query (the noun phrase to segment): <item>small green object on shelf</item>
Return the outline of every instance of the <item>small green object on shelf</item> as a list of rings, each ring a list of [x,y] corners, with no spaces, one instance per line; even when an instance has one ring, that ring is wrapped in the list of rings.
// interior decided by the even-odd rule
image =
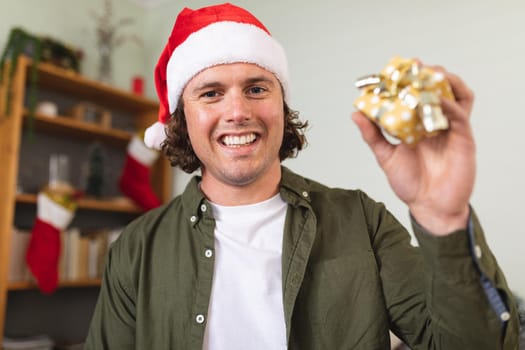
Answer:
[[[104,160],[104,156],[102,148],[98,143],[94,143],[89,153],[89,157],[88,172],[87,181],[85,191],[86,195],[97,197],[102,197],[103,193],[104,181],[104,167],[105,169]]]
[[[6,87],[5,111],[0,111],[0,114],[7,118],[11,112],[12,88],[12,80],[16,70],[18,58],[21,54],[31,57],[32,61],[28,106],[30,114],[28,129],[32,131],[32,124],[37,101],[38,64],[41,62],[48,62],[63,68],[79,72],[82,56],[82,52],[58,41],[48,37],[35,35],[31,34],[20,28],[16,27],[11,29],[7,43],[0,57],[0,85],[5,83]],[[9,69],[6,75],[5,71],[7,62],[10,62]]]

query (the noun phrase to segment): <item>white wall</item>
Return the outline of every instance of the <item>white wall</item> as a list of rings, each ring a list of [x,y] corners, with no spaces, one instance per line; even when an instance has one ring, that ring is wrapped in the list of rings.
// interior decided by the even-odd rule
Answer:
[[[292,85],[292,107],[300,111],[303,118],[310,120],[311,128],[308,133],[309,147],[296,159],[285,163],[292,169],[329,185],[363,189],[376,199],[385,202],[403,223],[409,224],[407,209],[393,194],[370,152],[350,119],[352,103],[358,93],[353,84],[357,77],[379,71],[393,55],[417,57],[430,64],[439,64],[461,75],[475,92],[476,102],[472,120],[478,147],[478,175],[472,203],[482,222],[489,242],[514,291],[525,297],[525,229],[521,219],[525,188],[523,182],[525,178],[525,139],[522,135],[525,128],[524,95],[525,73],[525,3],[519,0],[488,1],[484,0],[401,1],[379,0],[358,1],[338,0],[316,0],[260,1],[240,0],[235,3],[255,13],[287,50],[291,67]],[[144,35],[150,38],[148,69],[152,70],[170,32],[177,13],[184,7],[178,2],[173,1],[148,12]],[[188,177],[179,175],[175,179],[176,191],[181,191]],[[185,4],[194,9],[212,2],[194,0]]]
[[[7,42],[9,31],[14,27],[20,27],[34,35],[48,36],[80,49],[85,53],[82,62],[82,73],[88,77],[93,79],[97,78],[98,55],[96,47],[96,24],[91,12],[101,15],[104,10],[104,0],[85,1],[81,0],[1,0],[0,5],[0,48],[2,52]],[[114,85],[130,91],[132,77],[137,74],[144,74],[145,51],[141,45],[128,41],[115,50],[113,62]],[[112,0],[115,20],[127,17],[134,19],[134,23],[119,30],[119,34],[135,34],[143,39],[142,32],[143,9],[126,0]]]

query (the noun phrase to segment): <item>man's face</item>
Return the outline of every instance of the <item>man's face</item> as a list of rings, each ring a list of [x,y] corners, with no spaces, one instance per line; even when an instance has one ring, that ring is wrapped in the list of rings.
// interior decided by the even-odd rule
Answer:
[[[269,175],[280,176],[280,167],[279,150],[282,144],[284,124],[283,97],[280,83],[273,74],[253,64],[237,63],[214,66],[200,72],[187,84],[182,95],[189,136],[193,148],[202,165],[202,186],[210,187],[215,186],[237,187],[251,185]]]

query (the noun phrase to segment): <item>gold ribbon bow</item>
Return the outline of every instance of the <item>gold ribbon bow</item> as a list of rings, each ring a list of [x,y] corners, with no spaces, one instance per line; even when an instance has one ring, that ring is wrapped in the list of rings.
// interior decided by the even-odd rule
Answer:
[[[409,145],[414,145],[424,136],[435,136],[439,131],[448,129],[448,121],[441,111],[440,104],[440,96],[454,100],[454,95],[444,74],[423,66],[414,59],[405,59],[397,56],[392,58],[386,67],[377,75],[370,75],[357,80],[356,87],[362,90],[362,94],[354,101],[354,106],[382,128],[388,134]]]

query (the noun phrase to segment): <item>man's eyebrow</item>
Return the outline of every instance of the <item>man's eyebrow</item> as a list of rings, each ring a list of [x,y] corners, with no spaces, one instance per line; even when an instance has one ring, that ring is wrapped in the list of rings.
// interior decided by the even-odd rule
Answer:
[[[218,81],[210,81],[208,82],[204,82],[193,89],[192,88],[192,92],[197,92],[211,88],[215,88],[223,86],[223,84]]]
[[[274,83],[274,81],[268,77],[261,75],[262,76],[257,76],[249,78],[245,80],[245,84],[252,84],[256,83],[263,82],[269,83],[273,85]]]
[[[224,87],[224,83],[217,81],[206,81],[191,90],[192,93],[198,93],[205,90]],[[260,83],[262,82],[267,83],[274,85],[274,81],[270,78],[261,74],[260,76],[249,77],[243,81],[243,85],[248,85]]]

